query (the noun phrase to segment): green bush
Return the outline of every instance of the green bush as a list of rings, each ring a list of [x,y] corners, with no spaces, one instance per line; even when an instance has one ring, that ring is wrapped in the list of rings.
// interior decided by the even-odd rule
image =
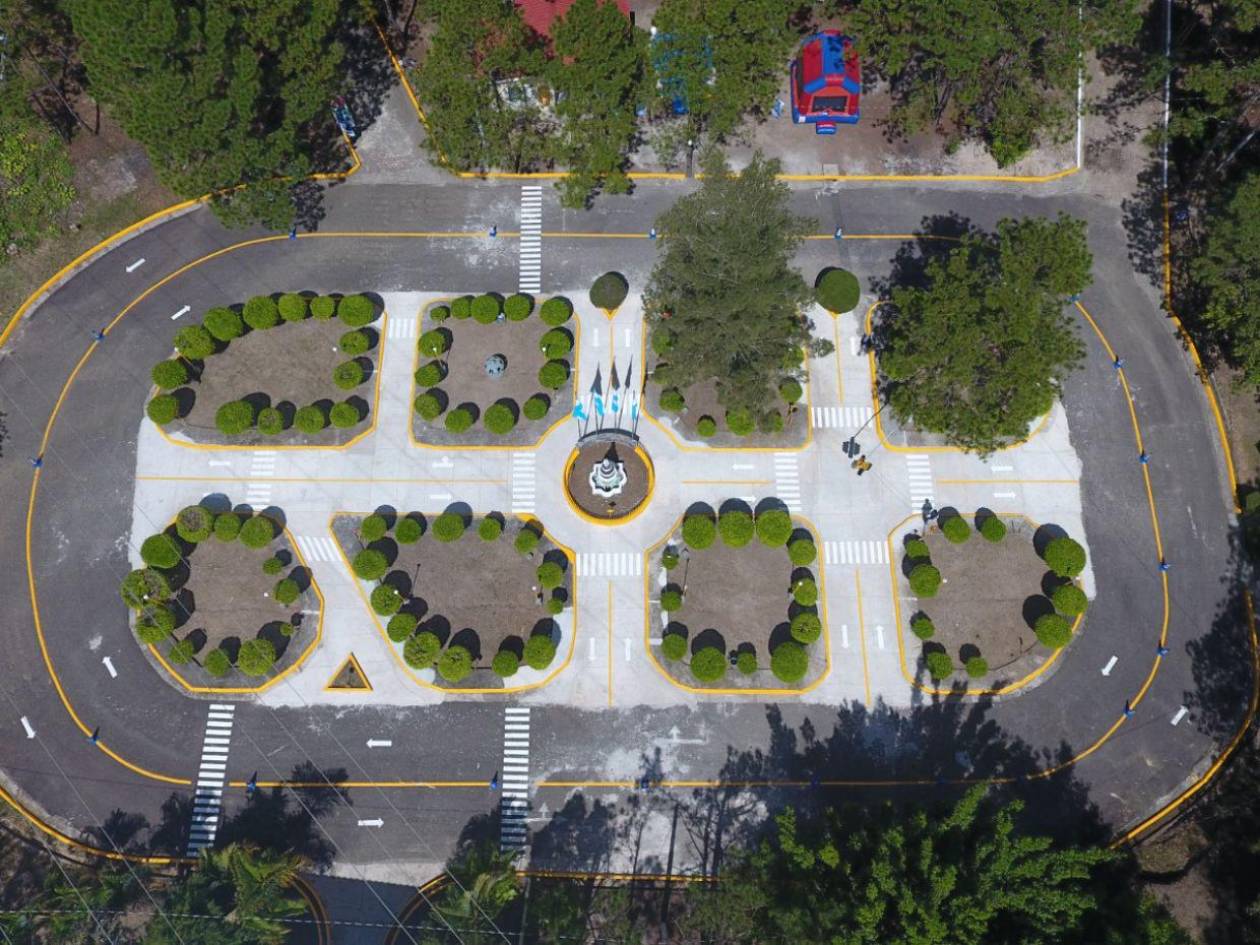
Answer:
[[[941,533],[953,544],[962,544],[969,540],[971,533],[971,529],[965,520],[959,515],[951,515],[940,522]]]
[[[929,640],[934,636],[935,630],[933,621],[925,614],[920,613],[913,616],[910,621],[910,627],[913,634],[919,639],[924,641]]]
[[[592,305],[597,308],[610,311],[616,309],[624,302],[629,290],[628,282],[623,275],[618,272],[611,271],[601,274],[593,283],[589,292],[589,297]]]
[[[451,316],[450,306],[439,304],[433,306],[429,309],[428,314],[431,320],[439,324],[447,320]]]
[[[696,425],[697,433],[702,437],[707,438],[713,436],[717,431],[717,425],[715,419],[707,414],[699,418]]]
[[[953,661],[946,652],[939,650],[934,650],[926,653],[924,659],[927,671],[933,680],[941,680],[953,674],[954,670]]]
[[[214,523],[214,516],[209,510],[199,505],[194,505],[183,508],[177,515],[175,523],[177,534],[184,540],[194,544],[208,539],[212,534]]]
[[[909,583],[912,591],[918,598],[931,598],[938,592],[941,582],[941,576],[939,570],[933,565],[924,563],[914,566],[909,575]]]
[[[793,531],[793,524],[789,513],[782,509],[772,508],[764,511],[757,515],[755,524],[757,536],[762,543],[769,547],[781,547],[785,546]]]
[[[560,614],[564,609],[564,600],[558,597],[552,597],[547,600],[545,608],[550,615],[555,616]]]
[[[573,339],[567,331],[558,328],[547,331],[540,339],[539,346],[541,351],[549,360],[560,359],[571,352],[573,344]]]
[[[543,322],[551,327],[557,327],[565,323],[571,317],[573,309],[571,304],[565,297],[555,296],[544,301],[540,309],[540,316]]]
[[[517,552],[523,555],[527,555],[533,552],[536,548],[540,539],[539,535],[535,529],[528,527],[523,527],[517,534],[514,542],[514,546]]]
[[[268,407],[260,410],[257,417],[257,427],[260,432],[266,435],[277,435],[284,430],[284,417],[279,409],[272,407]]]
[[[533,300],[528,294],[516,293],[505,299],[503,305],[503,311],[506,318],[513,322],[519,322],[528,318],[533,310]]]
[[[169,583],[162,573],[151,568],[145,568],[131,571],[120,584],[120,594],[125,603],[134,610],[141,610],[151,603],[169,599],[171,591]]]
[[[277,307],[281,319],[287,322],[297,322],[305,319],[308,311],[308,304],[306,298],[296,293],[285,293],[280,296],[277,302]]]
[[[358,330],[352,330],[344,333],[340,336],[338,346],[341,352],[347,355],[360,355],[368,351],[370,346],[370,339],[365,332]]]
[[[434,520],[432,527],[432,534],[439,541],[446,543],[458,540],[465,531],[465,523],[463,518],[460,514],[453,512],[444,512]]]
[[[425,421],[431,421],[437,418],[442,412],[443,408],[441,400],[435,395],[431,393],[420,394],[415,400],[414,405],[415,412]]]
[[[247,547],[253,549],[261,549],[271,542],[276,536],[276,529],[275,524],[269,517],[262,515],[255,515],[244,522],[241,527],[239,535],[240,541]]]
[[[291,638],[297,630],[292,623],[284,622],[278,625],[277,630],[282,637]]]
[[[1049,613],[1041,616],[1035,621],[1034,630],[1038,640],[1043,646],[1052,649],[1058,649],[1064,646],[1071,640],[1071,625],[1065,617],[1057,613]]]
[[[1084,569],[1086,561],[1086,555],[1083,547],[1073,539],[1066,537],[1059,537],[1050,541],[1046,547],[1043,556],[1046,563],[1054,573],[1060,577],[1073,578],[1079,575]]]
[[[370,544],[385,537],[389,529],[388,523],[384,516],[377,514],[370,514],[362,519],[359,525],[359,532],[361,540],[366,544]]]
[[[522,412],[526,419],[532,421],[536,421],[541,419],[549,412],[549,401],[545,398],[538,395],[533,395],[525,401],[522,408]]]
[[[659,398],[659,403],[662,410],[671,413],[679,413],[685,408],[685,399],[683,394],[678,389],[670,387],[662,391]]]
[[[802,611],[792,618],[790,626],[790,633],[797,642],[806,645],[814,643],[822,633],[822,624],[819,615],[812,611]]]
[[[441,642],[435,634],[429,631],[423,631],[406,640],[403,651],[403,657],[407,665],[415,669],[426,669],[431,667],[441,649]]]
[[[235,541],[239,535],[241,527],[241,519],[236,513],[226,512],[215,516],[213,528],[214,534],[218,540],[226,542]]]
[[[482,420],[484,428],[497,435],[503,435],[511,431],[517,424],[516,413],[504,403],[494,403],[485,410]]]
[[[241,316],[230,308],[222,307],[215,307],[208,310],[203,320],[203,325],[213,338],[220,342],[229,342],[241,336],[245,329],[245,324]]]
[[[818,601],[818,586],[812,579],[802,578],[795,582],[793,589],[793,600],[802,607],[814,607]]]
[[[320,319],[328,319],[332,318],[336,310],[336,300],[330,296],[318,296],[310,300],[309,307],[311,315],[315,318]]]
[[[245,322],[251,329],[260,330],[265,330],[275,327],[279,322],[279,314],[277,306],[274,300],[266,296],[255,296],[247,301],[244,305],[242,314]]]
[[[386,633],[389,639],[396,643],[401,643],[407,640],[414,632],[418,623],[418,619],[415,615],[407,613],[396,613],[389,620],[386,629]]]
[[[398,589],[392,585],[383,583],[374,588],[370,596],[370,603],[374,612],[382,616],[390,616],[397,614],[404,602],[404,598]]]
[[[706,647],[693,654],[690,665],[691,672],[697,681],[704,683],[716,682],[725,676],[727,666],[726,655],[716,647]]]
[[[911,538],[905,542],[904,546],[906,557],[913,560],[930,558],[930,549],[926,542],[919,538]]]
[[[972,678],[977,678],[982,677],[987,674],[989,669],[987,661],[984,657],[977,655],[968,658],[964,663],[964,668],[968,676]]]
[[[445,371],[441,361],[429,361],[416,370],[414,377],[417,386],[430,389],[440,383],[445,377]]]
[[[368,548],[358,552],[352,562],[352,568],[355,574],[362,580],[369,581],[377,580],[384,576],[388,568],[388,562],[386,557],[381,551]]]
[[[492,661],[492,670],[499,676],[506,679],[514,675],[518,672],[520,662],[515,652],[504,648],[496,654]]]
[[[539,369],[538,380],[541,386],[549,390],[556,390],[562,387],[568,379],[570,369],[565,361],[552,360],[547,362]]]
[[[496,321],[502,310],[500,299],[494,294],[483,294],[473,299],[471,306],[472,318],[479,323],[488,325]]]
[[[152,645],[160,643],[171,636],[176,622],[174,612],[164,604],[153,604],[142,608],[136,624],[136,633],[139,640],[144,643]]]
[[[339,301],[337,307],[338,318],[349,327],[354,328],[362,327],[372,322],[376,317],[375,307],[370,299],[362,295],[355,295],[344,296]]]
[[[806,538],[801,538],[794,541],[788,546],[789,560],[794,566],[806,566],[814,562],[817,557],[817,550],[813,540]]]
[[[216,412],[215,421],[217,429],[226,436],[235,436],[245,432],[253,426],[255,419],[255,411],[253,405],[243,399],[226,403],[220,406]]]
[[[717,526],[719,534],[725,544],[731,547],[744,547],[753,539],[755,528],[752,515],[740,509],[730,509],[720,514]]]
[[[446,681],[450,683],[458,683],[467,677],[472,671],[472,657],[470,651],[461,646],[450,646],[439,655],[437,663],[437,672]]]
[[[329,413],[330,422],[335,427],[341,429],[347,429],[358,424],[361,419],[359,408],[349,401],[343,401],[333,405]]]
[[[653,352],[662,357],[666,356],[673,351],[676,341],[676,333],[670,329],[663,326],[657,326],[650,331],[650,342]]]
[[[473,424],[473,415],[467,408],[457,407],[446,414],[444,424],[447,431],[458,434],[467,431]]]
[[[175,389],[187,383],[189,376],[187,367],[183,361],[178,359],[171,359],[156,363],[151,371],[151,379],[156,386],[165,390]]]
[[[1006,526],[1002,520],[995,515],[991,515],[985,518],[978,529],[983,538],[991,542],[999,542],[1003,540],[1006,534],[1007,530]]]
[[[324,429],[327,424],[327,419],[322,409],[318,406],[313,404],[299,408],[294,414],[294,425],[300,432],[310,435],[317,433]]]
[[[298,598],[300,594],[300,589],[296,581],[290,578],[284,578],[277,582],[273,590],[273,596],[276,601],[283,605],[289,605],[295,602]]]
[[[679,552],[671,546],[667,548],[662,552],[661,561],[662,566],[667,570],[671,570],[679,564],[680,558]]]
[[[171,536],[165,533],[159,533],[145,539],[140,548],[140,555],[145,564],[153,568],[169,569],[175,567],[181,561],[181,551],[179,546]]]
[[[770,410],[761,414],[757,422],[757,426],[759,431],[765,434],[772,434],[782,432],[784,425],[783,416],[776,410]]]
[[[501,536],[502,530],[502,525],[498,519],[487,516],[481,520],[478,526],[478,534],[481,539],[488,542],[495,541]]]
[[[1088,601],[1084,592],[1074,584],[1065,584],[1054,589],[1051,598],[1055,608],[1059,613],[1073,617],[1084,613],[1088,605]]]
[[[226,651],[220,648],[215,648],[205,655],[202,665],[207,674],[214,678],[221,678],[227,675],[231,668],[231,661]]]
[[[537,579],[542,588],[549,590],[559,587],[564,581],[564,569],[557,563],[553,561],[544,561],[536,570]]]
[[[284,570],[285,564],[279,557],[273,556],[265,559],[261,566],[264,574],[271,576],[278,575]]]
[[[214,339],[207,329],[200,325],[187,325],[176,333],[174,340],[174,346],[184,358],[197,361],[204,360],[214,354],[216,349]]]
[[[423,520],[416,516],[409,515],[400,519],[395,528],[395,538],[401,544],[413,544],[422,537],[424,530]]]
[[[815,296],[819,305],[835,314],[842,314],[853,310],[857,305],[860,298],[860,286],[855,274],[842,269],[833,268],[824,273],[817,282],[815,289]]]
[[[352,389],[363,382],[365,374],[363,367],[354,359],[339,363],[333,370],[333,382],[339,389],[346,390]]]
[[[738,652],[736,656],[736,667],[741,674],[747,676],[751,676],[758,670],[758,663],[755,651],[745,649]]]
[[[270,641],[264,638],[255,638],[244,641],[239,650],[237,660],[237,668],[248,676],[259,677],[266,675],[274,666],[276,659],[276,653],[274,647]]]
[[[451,314],[454,319],[463,320],[470,318],[472,313],[471,309],[473,298],[466,295],[454,299],[451,303]]]
[[[686,637],[678,633],[666,633],[662,638],[660,646],[662,654],[666,659],[675,661],[683,658],[686,654],[687,642]]]
[[[790,404],[798,402],[803,395],[803,388],[799,381],[793,378],[783,379],[779,385],[779,394],[784,401]]]
[[[773,652],[771,658],[771,672],[781,681],[787,683],[794,683],[802,680],[808,669],[809,658],[807,650],[798,643],[791,641],[783,641]]]
[[[540,670],[547,668],[555,657],[556,645],[550,636],[546,634],[535,634],[529,638],[524,647],[524,661],[531,669]]]
[[[175,665],[183,665],[191,662],[195,654],[195,650],[194,645],[191,640],[182,640],[175,643],[168,652],[168,658],[169,662]]]
[[[708,514],[694,514],[686,517],[683,522],[682,529],[682,539],[691,548],[695,550],[702,550],[711,546],[716,538],[716,526],[714,521]]]
[[[418,344],[418,349],[423,356],[435,359],[447,351],[447,335],[445,331],[438,329],[432,329],[421,334]]]
[[[728,429],[737,436],[747,436],[755,430],[755,422],[751,413],[747,409],[741,408],[727,411],[725,419]]]
[[[661,610],[667,613],[679,610],[683,604],[683,596],[679,590],[671,588],[660,591],[660,606]]]
[[[177,418],[179,411],[179,402],[172,394],[158,394],[149,401],[146,407],[146,414],[151,421],[159,426],[163,426],[172,422]]]

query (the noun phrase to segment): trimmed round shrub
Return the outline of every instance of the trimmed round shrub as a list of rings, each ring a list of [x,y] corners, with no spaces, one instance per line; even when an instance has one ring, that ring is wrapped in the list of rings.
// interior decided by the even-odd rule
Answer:
[[[265,675],[273,668],[276,660],[276,654],[273,644],[265,638],[255,638],[247,640],[242,643],[238,652],[237,665],[239,670],[249,676],[258,677]]]
[[[682,528],[682,539],[691,549],[702,550],[711,546],[715,540],[717,531],[715,522],[711,517],[705,514],[696,514],[685,517]]]
[[[516,674],[519,668],[520,662],[515,652],[504,648],[496,654],[492,661],[492,671],[502,678],[508,678]]]
[[[145,539],[141,546],[140,555],[145,564],[151,567],[166,569],[174,568],[181,560],[181,551],[179,546],[171,536],[165,533],[160,533]]]
[[[508,321],[519,322],[528,318],[533,310],[533,299],[528,295],[521,293],[516,293],[505,299],[503,303],[503,312]]]
[[[437,662],[437,672],[446,681],[452,683],[458,683],[467,677],[472,671],[472,657],[469,650],[461,646],[450,646],[439,655]]]
[[[213,338],[220,342],[229,342],[244,334],[245,324],[241,316],[230,308],[224,307],[215,307],[208,310],[203,320],[203,325]]]
[[[941,680],[953,674],[954,670],[953,662],[948,653],[941,650],[933,650],[925,655],[924,660],[927,671],[933,680]]]
[[[818,586],[812,579],[804,578],[797,581],[793,587],[793,600],[802,607],[812,607],[816,605],[818,600]]]
[[[415,382],[419,387],[430,388],[440,383],[445,378],[445,372],[442,363],[438,361],[429,361],[416,370],[414,376]]]
[[[527,640],[524,649],[524,661],[531,669],[542,670],[549,666],[555,656],[556,650],[556,644],[548,634],[535,634]]]
[[[773,508],[764,511],[757,515],[755,523],[757,538],[765,545],[769,547],[780,547],[785,546],[793,531],[793,526],[789,512],[782,509]]]
[[[798,402],[803,395],[803,388],[799,381],[793,378],[790,378],[782,380],[778,388],[780,396],[784,401],[790,404]]]
[[[136,635],[141,642],[152,645],[159,643],[170,637],[174,629],[176,620],[173,611],[167,606],[160,604],[148,605],[142,609],[136,625]]]
[[[275,523],[268,517],[263,515],[256,515],[243,522],[239,534],[239,540],[247,547],[254,549],[259,549],[264,547],[274,539],[276,535]]]
[[[497,435],[503,435],[511,431],[518,424],[515,412],[504,403],[494,403],[487,408],[482,418],[483,426],[489,431]]]
[[[784,421],[782,415],[776,410],[771,410],[762,414],[758,419],[757,426],[759,431],[766,434],[770,434],[782,432],[784,425]]]
[[[463,320],[471,317],[471,312],[472,296],[461,296],[452,301],[450,307],[452,317],[458,320]]]
[[[919,538],[911,538],[905,542],[904,546],[906,557],[912,559],[930,559],[930,549],[926,542]]]
[[[285,622],[278,625],[277,629],[281,636],[288,638],[292,637],[296,630],[293,624],[288,622]]]
[[[469,429],[473,423],[473,415],[468,409],[461,407],[457,407],[446,414],[444,421],[445,428],[450,432],[455,433],[462,433]]]
[[[264,574],[271,576],[278,575],[284,570],[285,564],[279,557],[271,556],[263,562],[261,567]]]
[[[388,531],[388,522],[382,515],[372,514],[363,518],[359,525],[359,533],[362,541],[367,544],[377,541],[384,537]]]
[[[358,330],[352,330],[340,335],[338,346],[341,352],[348,355],[359,355],[368,351],[370,346],[370,339],[365,332]]]
[[[407,665],[415,669],[426,669],[431,667],[441,649],[441,641],[435,634],[429,631],[421,631],[405,641],[403,652],[403,657]]]
[[[440,416],[443,410],[442,401],[435,395],[430,392],[417,396],[414,403],[415,412],[424,420],[431,421]]]
[[[667,388],[661,392],[659,399],[659,403],[662,410],[672,413],[677,413],[683,410],[685,406],[685,399],[683,394],[676,388]]]
[[[214,339],[207,329],[200,325],[187,325],[177,332],[174,339],[174,345],[181,355],[190,360],[204,360],[215,353],[216,348]]]
[[[496,295],[490,294],[483,294],[473,299],[471,306],[472,318],[479,323],[488,325],[496,321],[502,310],[500,299]]]
[[[544,323],[551,327],[557,327],[568,321],[572,314],[573,309],[571,303],[565,297],[557,296],[548,299],[542,303],[540,310],[540,317]]]
[[[375,307],[370,299],[362,295],[355,294],[343,297],[339,301],[337,307],[338,318],[349,327],[354,328],[362,327],[373,321],[376,317]]]
[[[355,360],[347,360],[337,365],[333,371],[333,382],[339,389],[346,390],[352,389],[363,382],[365,374],[363,367]]]
[[[194,505],[183,508],[177,515],[175,521],[177,534],[184,540],[194,544],[206,540],[211,536],[214,525],[214,515],[207,509],[199,505]]]
[[[276,435],[284,431],[284,417],[279,409],[272,407],[268,407],[260,410],[257,417],[257,427],[260,432],[266,435]]]
[[[910,628],[913,634],[919,639],[924,641],[929,640],[934,636],[935,630],[933,621],[925,614],[920,613],[913,616],[910,621]]]
[[[857,305],[860,298],[860,287],[857,277],[847,270],[832,268],[825,272],[816,283],[815,296],[819,305],[835,314],[842,314],[853,310]]]
[[[235,541],[239,535],[241,527],[241,519],[236,513],[226,512],[215,516],[213,528],[214,535],[218,540],[226,542]]]
[[[298,409],[294,416],[294,427],[301,432],[309,435],[317,433],[324,429],[327,424],[327,419],[322,409],[315,405],[308,405]]]
[[[560,614],[564,609],[564,600],[559,597],[552,597],[547,600],[545,608],[550,615],[555,616]]]
[[[340,429],[346,429],[354,426],[362,420],[358,407],[347,400],[333,405],[329,412],[329,418],[332,425]]]
[[[573,339],[569,333],[561,329],[551,329],[542,336],[539,342],[540,351],[549,359],[557,359],[569,354],[572,349]]]
[[[274,300],[266,296],[255,296],[244,303],[242,315],[245,322],[251,329],[260,330],[265,330],[275,327],[279,322],[279,314],[277,306]]]
[[[289,605],[295,602],[300,594],[300,589],[296,581],[290,578],[284,578],[277,582],[273,590],[273,596],[276,601],[284,605]]]
[[[161,389],[168,390],[180,387],[188,381],[189,376],[187,368],[184,362],[178,359],[171,359],[156,363],[151,371],[151,378],[154,384]]]
[[[386,633],[389,639],[396,643],[401,643],[407,640],[414,632],[418,623],[418,619],[414,614],[404,613],[396,613],[389,620],[386,629]]]
[[[916,565],[911,571],[909,577],[909,583],[912,591],[918,598],[929,598],[935,596],[939,589],[941,582],[941,576],[939,570],[933,565],[925,563]]]
[[[457,513],[451,512],[444,512],[433,521],[432,534],[437,540],[446,543],[456,541],[462,536],[465,530],[465,523],[463,517]]]
[[[542,588],[549,590],[559,587],[564,582],[564,569],[557,563],[553,561],[545,561],[537,567],[536,576]]]
[[[141,610],[151,603],[168,599],[171,592],[169,583],[162,573],[150,567],[131,571],[120,584],[120,594],[125,603],[134,610]]]
[[[680,562],[680,554],[672,547],[666,549],[662,552],[661,561],[662,566],[667,570],[671,570],[677,566]]]
[[[303,320],[307,317],[308,305],[306,298],[296,293],[286,293],[281,295],[277,301],[277,307],[281,319],[287,322],[295,322]]]
[[[747,436],[755,430],[755,422],[751,413],[747,410],[741,408],[728,411],[725,418],[728,429],[737,436]]]
[[[715,682],[722,679],[725,675],[727,664],[725,653],[716,647],[705,647],[693,655],[690,664],[691,671],[696,680],[704,683]]]
[[[708,438],[714,435],[717,431],[717,424],[713,417],[705,415],[698,419],[696,427],[697,433],[702,437]]]
[[[167,656],[170,663],[177,665],[183,665],[191,662],[195,654],[195,649],[191,640],[181,640],[174,644],[168,652]]]
[[[589,297],[592,305],[599,309],[610,310],[616,309],[624,302],[629,290],[628,283],[624,276],[617,272],[611,271],[601,274],[593,283],[589,292]]]
[[[660,645],[662,654],[665,658],[676,661],[685,657],[687,642],[686,637],[678,633],[666,633],[663,637]]]
[[[1045,548],[1043,556],[1048,567],[1059,577],[1074,578],[1085,569],[1086,555],[1084,548],[1076,541],[1067,537],[1059,537],[1050,541]]]
[[[538,395],[533,395],[526,400],[522,407],[522,412],[526,419],[532,421],[536,421],[542,419],[548,412],[550,408],[549,401],[545,398]]]
[[[489,517],[484,517],[478,525],[478,534],[481,539],[488,542],[495,541],[501,536],[502,530],[502,525],[497,518]]]
[[[444,331],[437,329],[432,329],[422,334],[417,345],[421,354],[429,358],[436,358],[447,351],[447,336]]]
[[[755,528],[752,515],[740,509],[731,509],[720,514],[717,525],[718,531],[723,543],[731,547],[744,547],[753,539]]]
[[[1073,584],[1064,584],[1054,589],[1051,598],[1055,608],[1059,613],[1069,616],[1077,616],[1084,613],[1088,605],[1088,600],[1083,590]]]
[[[423,520],[415,516],[407,516],[397,522],[394,532],[396,540],[401,544],[413,544],[422,537],[424,530]]]
[[[982,677],[987,674],[989,669],[987,661],[984,657],[977,655],[968,658],[964,663],[964,667],[965,671],[969,677],[974,678]]]
[[[1034,631],[1040,643],[1050,649],[1058,649],[1064,646],[1071,640],[1071,624],[1065,617],[1057,613],[1049,613],[1041,616],[1035,621]]]
[[[746,676],[750,676],[756,672],[758,668],[757,658],[755,652],[751,650],[740,650],[736,656],[736,667],[741,674]]]
[[[223,678],[231,669],[231,661],[226,651],[220,648],[215,648],[206,654],[202,664],[205,671],[213,678]]]
[[[568,379],[569,373],[569,368],[566,362],[555,360],[549,360],[539,369],[538,380],[541,386],[549,390],[556,390],[562,387]]]
[[[657,326],[650,332],[650,342],[653,352],[662,357],[671,353],[676,343],[676,333],[670,329],[663,326]]]
[[[791,542],[788,547],[789,559],[794,566],[805,566],[814,562],[817,557],[817,550],[813,541],[807,538],[801,538]]]
[[[311,299],[309,303],[310,314],[315,318],[320,319],[328,319],[332,318],[336,310],[336,300],[330,296],[318,296]]]
[[[999,542],[1003,540],[1006,534],[1007,530],[1005,523],[995,515],[990,515],[981,522],[978,530],[982,537],[991,542]]]
[[[450,307],[447,305],[438,304],[433,306],[429,309],[428,314],[431,320],[438,323],[446,321],[451,316]]]
[[[822,624],[819,615],[811,611],[802,611],[793,618],[790,625],[790,633],[797,642],[806,645],[814,643],[822,633]]]
[[[540,537],[536,530],[528,527],[523,527],[517,534],[514,542],[514,546],[517,552],[526,555],[532,553],[536,548],[540,541]]]
[[[970,538],[971,528],[960,515],[953,515],[944,519],[940,524],[941,531],[948,541],[954,544],[963,544]]]
[[[226,436],[234,436],[243,433],[254,425],[255,417],[255,411],[253,405],[243,399],[226,403],[220,406],[216,412],[215,423],[218,430]]]
[[[807,673],[809,660],[807,650],[801,645],[793,641],[783,641],[773,652],[771,656],[771,672],[781,681],[787,683],[794,683],[800,681]]]
[[[358,578],[367,581],[377,580],[384,576],[388,568],[388,562],[386,556],[379,550],[370,548],[359,551],[353,559],[352,569]]]
[[[382,616],[390,616],[398,613],[404,601],[402,594],[392,585],[383,583],[374,588],[370,596],[370,603],[374,612]]]
[[[683,595],[679,590],[671,588],[661,590],[660,597],[660,607],[662,611],[669,613],[681,609],[683,602]]]
[[[179,412],[179,401],[171,394],[158,394],[149,401],[146,407],[146,414],[151,421],[159,426],[163,426],[174,421],[177,417]]]

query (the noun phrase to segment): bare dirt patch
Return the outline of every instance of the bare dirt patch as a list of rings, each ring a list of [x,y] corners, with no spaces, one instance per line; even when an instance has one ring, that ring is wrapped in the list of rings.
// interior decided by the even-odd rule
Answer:
[[[568,471],[565,486],[570,496],[582,511],[596,518],[614,520],[625,517],[640,507],[648,499],[651,474],[644,456],[631,444],[624,441],[601,438],[597,435],[578,447],[578,455]],[[590,483],[591,471],[606,458],[624,465],[626,481],[618,495],[609,500],[595,494]]]
[[[731,432],[725,421],[726,409],[718,400],[716,381],[706,381],[689,387],[682,391],[685,401],[684,409],[675,415],[661,408],[660,397],[663,387],[649,377],[647,388],[647,403],[653,416],[687,442],[722,447],[790,447],[803,445],[808,437],[809,425],[808,415],[802,404],[790,405],[780,401],[773,407],[783,421],[783,431],[776,433],[764,433],[759,430],[745,436],[739,436]],[[697,425],[702,417],[711,417],[716,423],[716,433],[707,437],[701,435]]]

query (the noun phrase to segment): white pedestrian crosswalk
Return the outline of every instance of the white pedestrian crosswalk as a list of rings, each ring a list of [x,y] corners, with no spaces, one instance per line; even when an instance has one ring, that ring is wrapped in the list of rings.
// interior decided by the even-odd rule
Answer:
[[[774,458],[776,496],[783,501],[791,512],[798,513],[802,511],[800,494],[799,471],[796,453],[776,453]]]
[[[520,228],[519,247],[519,269],[518,290],[524,293],[536,294],[541,291],[542,187],[537,185],[526,185],[521,188]]]
[[[813,425],[818,428],[835,428],[851,430],[856,430],[871,420],[874,414],[873,408],[869,406],[829,406],[829,407],[813,407]]]
[[[304,559],[308,562],[332,562],[337,560],[339,556],[334,539],[324,536],[304,536],[298,535],[296,539],[299,549]]]
[[[386,334],[388,338],[400,339],[416,338],[418,318],[409,317],[389,318]]]
[[[226,769],[234,718],[235,704],[210,703],[209,708],[199,769],[194,794],[187,855],[196,856],[201,849],[212,846],[221,820],[223,786],[226,780]]]
[[[930,457],[925,454],[910,454],[906,456],[908,474],[911,510],[915,512],[922,512],[925,501],[934,504],[934,485]]]
[[[847,565],[888,564],[889,558],[887,542],[876,540],[853,540],[851,541],[824,541],[824,560],[827,565]]]
[[[505,708],[500,810],[501,849],[505,851],[521,851],[528,844],[529,780],[530,729],[531,711],[528,707],[509,706]]]
[[[275,475],[277,453],[273,451],[254,451],[251,456],[251,463],[244,501],[254,507],[265,506],[271,502],[272,484],[268,480]]]
[[[577,572],[579,576],[600,577],[636,577],[642,575],[642,555],[635,553],[579,553],[577,557]]]
[[[532,514],[535,509],[536,459],[534,452],[519,452],[512,454],[511,494],[511,510],[515,513],[523,513]]]

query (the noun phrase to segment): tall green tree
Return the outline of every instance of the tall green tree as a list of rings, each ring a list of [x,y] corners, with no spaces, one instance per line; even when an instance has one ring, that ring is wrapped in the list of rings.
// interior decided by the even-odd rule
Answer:
[[[651,333],[666,336],[666,344],[654,337],[653,350],[669,350],[667,361],[656,366],[654,376],[663,385],[682,388],[711,379],[716,380],[719,399],[728,409],[744,408],[757,413],[772,402],[780,378],[799,373],[804,354],[829,354],[833,346],[811,338],[812,322],[803,314],[812,292],[790,261],[803,236],[812,230],[815,222],[791,213],[788,186],[775,178],[781,165],[758,154],[739,174],[732,174],[721,153],[712,149],[703,159],[704,180],[698,190],[681,198],[657,220],[663,247],[645,294],[645,310]]]
[[[995,234],[968,234],[954,250],[927,263],[922,285],[894,286],[890,304],[881,309],[878,358],[887,403],[899,421],[922,431],[943,434],[950,444],[985,454],[1027,434],[1029,424],[1050,409],[1064,379],[1080,362],[1085,352],[1073,319],[1064,311],[1070,295],[1082,292],[1091,280],[1092,257],[1086,243],[1084,221],[1061,216],[1055,220],[1036,218],[1000,221]]]
[[[339,86],[343,47],[336,37],[350,11],[341,0],[206,0],[195,5],[173,0],[70,0],[75,29],[84,40],[83,55],[95,96],[106,104],[128,134],[144,145],[162,182],[186,198],[214,192],[213,207],[227,224],[259,223],[275,229],[287,228],[295,217],[291,185],[312,172],[322,149],[336,136],[328,112],[329,100]]]

